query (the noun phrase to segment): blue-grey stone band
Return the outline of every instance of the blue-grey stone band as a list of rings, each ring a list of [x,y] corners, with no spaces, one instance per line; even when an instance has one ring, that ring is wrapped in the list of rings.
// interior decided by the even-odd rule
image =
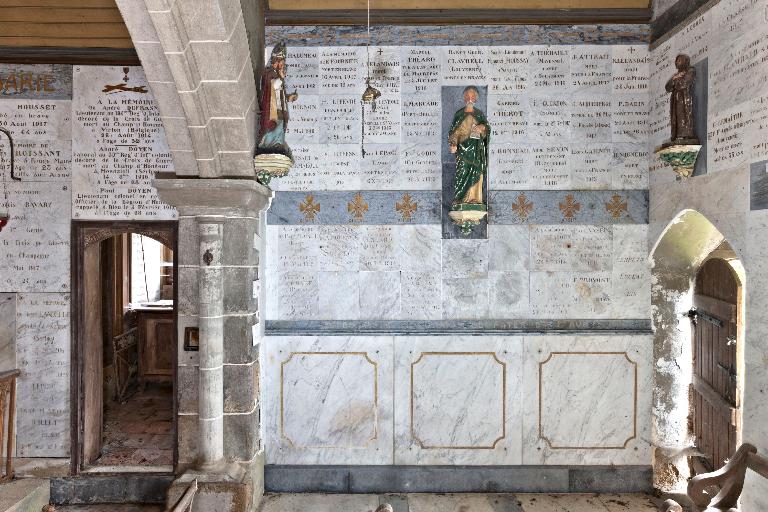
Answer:
[[[336,225],[357,224],[365,225],[410,224],[440,224],[440,191],[311,191],[309,192],[276,192],[268,213],[267,224],[289,225],[294,224]],[[354,211],[357,194],[361,197],[359,203],[368,207],[356,217]],[[311,204],[319,205],[319,210],[313,215],[307,213],[309,195],[312,197]],[[409,208],[410,216],[404,216],[402,207],[407,203],[416,204],[416,209]],[[410,201],[406,201],[405,194],[410,197]],[[350,203],[353,203],[353,211],[350,211]],[[396,209],[399,202],[401,210]]]
[[[440,191],[308,191],[304,192],[277,192],[268,214],[267,223],[273,225],[346,225],[350,224],[375,225],[441,224],[442,218]],[[648,190],[609,190],[593,191],[573,190],[551,191],[534,190],[498,191],[488,193],[489,224],[526,224],[547,225],[570,224],[592,225],[615,224],[648,224]],[[410,216],[404,216],[402,205],[406,202],[406,195],[410,197],[410,204],[416,205],[415,210],[410,210]],[[361,196],[358,204],[367,206],[355,217],[354,206],[357,194]]]
[[[768,159],[761,161],[750,163],[750,210],[757,210],[768,209]]]
[[[611,24],[607,25],[465,25],[407,26],[371,26],[371,44],[377,46],[498,46],[521,45],[597,45],[648,44],[650,40],[650,26],[642,24]],[[265,28],[266,46],[272,46],[282,40],[290,47],[347,46],[364,46],[369,42],[365,26],[269,26]]]
[[[652,468],[648,466],[489,466],[419,466],[267,465],[265,469],[265,491],[270,492],[301,493],[309,492],[374,494],[379,493],[518,493],[619,493],[648,492],[652,490]]]
[[[651,319],[530,319],[496,320],[485,320],[266,320],[265,325],[265,334],[269,336],[431,336],[458,335],[491,336],[518,335],[546,335],[647,334],[651,333]]]

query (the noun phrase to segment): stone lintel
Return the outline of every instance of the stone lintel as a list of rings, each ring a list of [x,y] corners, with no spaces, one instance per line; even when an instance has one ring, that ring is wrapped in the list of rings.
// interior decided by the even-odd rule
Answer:
[[[202,216],[213,215],[236,216],[248,216],[257,217],[261,211],[268,209],[274,194],[271,190],[252,179],[155,179],[152,184],[157,190],[162,201],[177,208],[181,216]]]

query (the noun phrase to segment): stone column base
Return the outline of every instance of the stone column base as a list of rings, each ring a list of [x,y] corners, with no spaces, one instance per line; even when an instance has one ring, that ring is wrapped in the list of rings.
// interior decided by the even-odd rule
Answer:
[[[197,470],[189,470],[174,480],[167,492],[166,510],[170,510],[181,498],[191,483],[196,479],[198,484],[198,489],[193,501],[192,512],[252,512],[258,509],[264,490],[264,455],[262,450],[251,462],[240,462],[230,463],[218,471],[204,473]]]

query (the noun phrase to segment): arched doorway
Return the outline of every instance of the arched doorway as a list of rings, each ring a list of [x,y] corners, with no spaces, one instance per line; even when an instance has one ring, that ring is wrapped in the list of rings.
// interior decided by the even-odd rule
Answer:
[[[739,362],[743,338],[741,333],[742,321],[742,288],[740,279],[732,264],[737,261],[735,254],[725,242],[701,266],[696,275],[692,309],[689,316],[692,322],[692,371],[690,427],[697,453],[691,457],[692,471],[698,473],[719,469],[733,455],[740,442],[741,405],[740,366]]]

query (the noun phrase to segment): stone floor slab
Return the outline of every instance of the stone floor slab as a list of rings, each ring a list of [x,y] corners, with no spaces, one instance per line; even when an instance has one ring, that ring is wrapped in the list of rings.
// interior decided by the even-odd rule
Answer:
[[[314,494],[283,494],[279,495],[265,495],[260,508],[260,512],[358,512],[372,512],[379,506],[379,497],[375,495],[336,495]]]

